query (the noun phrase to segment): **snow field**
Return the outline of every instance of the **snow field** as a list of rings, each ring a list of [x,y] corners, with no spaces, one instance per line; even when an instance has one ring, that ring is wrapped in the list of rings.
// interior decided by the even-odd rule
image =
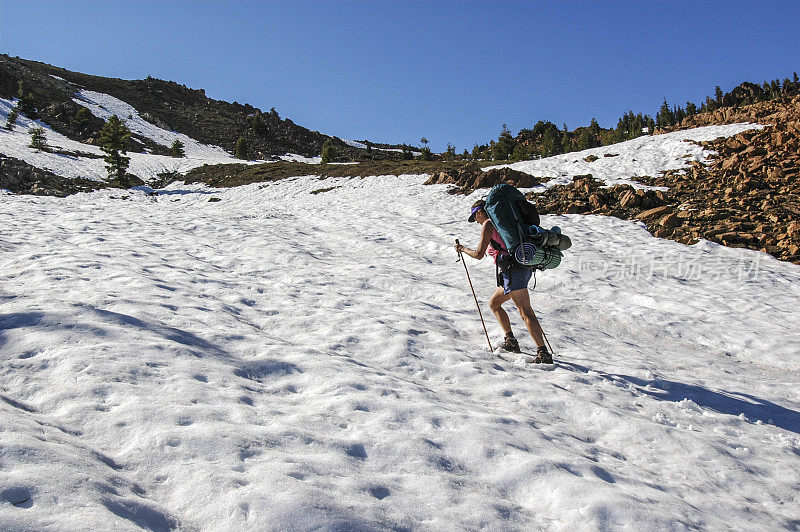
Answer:
[[[461,263],[455,264],[454,238],[474,247],[479,227],[465,221],[474,197],[448,196],[445,186],[423,187],[424,175],[357,179],[300,178],[223,190],[175,184],[151,198],[143,190],[94,192],[61,199],[5,195],[0,207],[0,341],[0,528],[377,529],[566,529],[792,528],[800,519],[797,493],[800,474],[800,335],[796,328],[800,269],[762,254],[704,243],[689,247],[652,237],[640,224],[599,216],[544,216],[544,226],[559,225],[575,244],[558,269],[540,274],[531,301],[556,352],[557,368],[550,371],[498,359],[488,352]],[[466,259],[495,346],[503,336],[486,303],[494,288],[493,265]],[[534,346],[509,303],[512,324],[525,350]]]

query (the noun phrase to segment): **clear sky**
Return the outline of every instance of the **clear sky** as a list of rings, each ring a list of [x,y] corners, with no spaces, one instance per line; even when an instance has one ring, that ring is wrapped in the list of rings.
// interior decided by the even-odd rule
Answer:
[[[627,109],[654,114],[665,96],[670,103],[700,102],[719,85],[726,91],[742,81],[760,82],[800,71],[800,0],[653,1],[380,1],[140,1],[0,0],[0,52],[87,73],[131,79],[152,76],[206,89],[208,97],[251,104],[266,111],[275,106],[280,115],[306,127],[346,138],[418,145],[424,135],[438,152],[451,141],[459,151],[497,137],[504,122],[514,132],[543,119],[577,128],[596,117],[602,126],[610,128]]]

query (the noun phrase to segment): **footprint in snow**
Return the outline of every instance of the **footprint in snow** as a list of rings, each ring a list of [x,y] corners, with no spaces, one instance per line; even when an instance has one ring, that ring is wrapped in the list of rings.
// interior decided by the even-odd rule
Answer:
[[[385,487],[375,487],[369,489],[370,494],[378,500],[382,500],[390,496],[391,493],[389,489]]]
[[[602,468],[598,466],[591,466],[591,470],[597,477],[606,482],[612,484],[617,483],[613,477],[609,472]]]
[[[30,489],[23,487],[12,487],[0,491],[0,500],[5,501],[18,508],[31,508],[33,505],[32,491]]]
[[[351,444],[345,448],[345,453],[349,456],[357,459],[364,460],[367,458],[367,454],[365,448],[362,444]]]

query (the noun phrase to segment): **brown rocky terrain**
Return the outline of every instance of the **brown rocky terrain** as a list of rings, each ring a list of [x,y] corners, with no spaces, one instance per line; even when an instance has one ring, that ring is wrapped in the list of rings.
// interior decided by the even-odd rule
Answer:
[[[531,188],[549,179],[536,177],[507,167],[482,171],[477,164],[460,166],[452,170],[444,171],[433,174],[424,184],[451,184],[455,186],[448,191],[453,194],[459,193],[467,194],[474,190],[481,188],[489,188],[497,184],[506,182],[520,188]]]

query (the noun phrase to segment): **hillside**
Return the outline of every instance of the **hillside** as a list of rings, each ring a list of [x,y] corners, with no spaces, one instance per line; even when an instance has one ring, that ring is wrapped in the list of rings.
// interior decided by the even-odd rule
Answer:
[[[276,112],[265,112],[246,104],[230,103],[209,98],[202,89],[195,90],[171,81],[166,81],[149,77],[143,80],[126,80],[83,74],[39,62],[0,55],[0,98],[16,97],[20,80],[33,97],[33,103],[39,111],[39,116],[56,131],[71,139],[92,143],[104,123],[93,116],[84,120],[75,117],[82,107],[71,100],[76,90],[82,89],[110,95],[131,105],[138,110],[145,119],[164,129],[182,133],[202,143],[220,146],[232,154],[237,140],[242,136],[248,140],[252,157],[264,159],[270,156],[292,153],[309,157],[318,156],[325,141],[330,139],[344,156],[357,157],[365,151],[336,138],[303,128],[287,118],[281,119]],[[167,154],[166,148],[135,134],[132,151],[140,151],[146,148],[156,153]]]
[[[797,480],[800,476],[800,337],[797,329],[798,267],[755,252],[705,242],[687,246],[651,236],[641,225],[607,216],[545,215],[544,226],[559,225],[575,242],[560,268],[540,274],[531,298],[556,353],[557,366],[549,372],[489,354],[462,265],[455,262],[454,239],[473,244],[479,233],[465,218],[476,195],[447,194],[450,185],[422,186],[426,176],[387,176],[360,179],[304,177],[223,189],[175,183],[162,190],[101,191],[62,198],[4,195],[0,201],[3,265],[0,271],[0,529],[192,529],[249,530],[502,529],[506,530],[645,529],[792,529],[800,520]],[[472,281],[483,304],[494,289],[494,265],[467,259]],[[493,343],[502,335],[483,305]],[[521,333],[519,317],[512,313],[512,325]],[[533,342],[519,335],[526,351]]]

